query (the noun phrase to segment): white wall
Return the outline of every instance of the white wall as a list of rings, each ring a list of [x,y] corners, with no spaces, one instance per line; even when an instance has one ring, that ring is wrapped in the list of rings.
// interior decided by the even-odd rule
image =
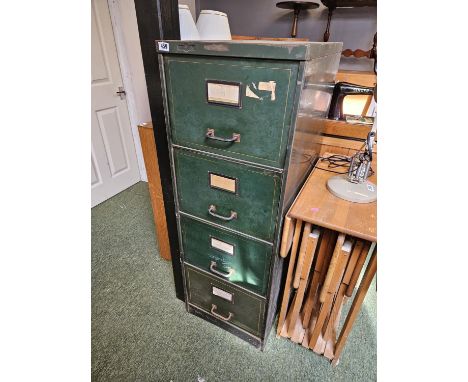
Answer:
[[[293,12],[275,7],[277,1],[269,0],[198,0],[199,10],[206,9],[218,10],[227,13],[232,34],[239,35],[246,35],[266,37],[290,37],[293,16]],[[330,29],[330,42],[338,41],[343,42],[344,49],[360,49],[367,50],[372,47],[374,34],[377,28],[377,11],[375,6],[349,9],[338,9],[334,12]],[[307,38],[311,41],[323,41],[323,35],[326,28],[328,9],[320,3],[320,7],[314,10],[300,12],[297,37]],[[373,70],[373,61],[365,58],[359,59],[342,57],[340,63],[340,69],[365,70]]]
[[[196,17],[196,7],[195,0],[178,0],[178,4],[188,5],[193,18],[196,23],[197,18]]]

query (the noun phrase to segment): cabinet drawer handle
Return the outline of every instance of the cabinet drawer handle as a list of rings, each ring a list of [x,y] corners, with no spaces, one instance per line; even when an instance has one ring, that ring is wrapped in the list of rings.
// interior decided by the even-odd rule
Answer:
[[[217,313],[216,314],[217,306],[214,304],[212,304],[211,313],[216,317],[224,321],[229,321],[233,317],[233,313],[229,312],[229,315],[226,317],[221,315]]]
[[[226,273],[223,272],[216,269],[217,264],[215,261],[211,261],[210,267],[210,271],[215,274],[225,278],[229,278],[230,277],[234,274],[235,270],[231,268],[229,268],[230,270]]]
[[[225,221],[230,221],[237,218],[237,212],[233,211],[231,211],[231,213],[229,217],[227,217],[220,215],[216,214],[216,206],[212,205],[209,206],[208,213],[212,216],[218,218]]]
[[[214,129],[207,129],[206,136],[206,138],[218,141],[227,142],[231,142],[229,143],[236,142],[236,143],[240,142],[240,134],[236,133],[234,133],[232,134],[232,138],[224,138],[215,136],[215,132]]]

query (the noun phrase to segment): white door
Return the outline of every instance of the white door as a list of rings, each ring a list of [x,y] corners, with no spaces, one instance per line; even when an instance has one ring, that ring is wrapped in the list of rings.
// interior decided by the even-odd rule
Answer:
[[[91,93],[92,102],[91,109],[92,128],[91,163],[91,183],[92,207],[117,194],[140,180],[140,176],[125,96],[117,93],[123,85],[107,0],[92,0],[92,70]]]

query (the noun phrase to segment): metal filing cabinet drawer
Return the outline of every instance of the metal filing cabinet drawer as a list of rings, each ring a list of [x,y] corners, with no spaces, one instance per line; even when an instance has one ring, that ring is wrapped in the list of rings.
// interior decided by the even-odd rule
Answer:
[[[271,245],[259,242],[195,220],[181,215],[181,226],[182,242],[185,261],[225,280],[264,296],[266,293],[272,249]]]
[[[167,90],[169,94],[173,142],[180,145],[276,167],[281,167],[285,154],[293,99],[295,90],[298,64],[294,62],[284,62],[194,57],[167,57],[166,62]],[[232,139],[238,137],[232,142],[221,141],[216,139]]]
[[[241,164],[226,161],[181,149],[174,149],[174,159],[179,205],[180,211],[267,241],[272,241],[276,224],[281,176],[275,172]]]
[[[257,336],[261,333],[265,303],[264,299],[211,276],[186,264],[185,268],[188,293],[188,302],[208,312],[218,319],[232,324]]]

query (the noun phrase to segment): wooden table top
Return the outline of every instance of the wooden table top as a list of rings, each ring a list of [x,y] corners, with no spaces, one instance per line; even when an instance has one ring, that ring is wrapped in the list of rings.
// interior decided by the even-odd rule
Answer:
[[[329,163],[319,160],[290,209],[287,216],[340,232],[351,235],[355,237],[373,242],[377,242],[377,202],[362,204],[349,202],[333,195],[326,187],[326,183],[329,178],[338,174],[326,170]],[[376,171],[377,165],[376,155],[374,153],[372,168],[375,172],[368,180],[377,185],[377,175]],[[332,170],[340,172],[346,171],[346,168],[339,167]],[[326,153],[322,156],[327,157],[332,153]]]

